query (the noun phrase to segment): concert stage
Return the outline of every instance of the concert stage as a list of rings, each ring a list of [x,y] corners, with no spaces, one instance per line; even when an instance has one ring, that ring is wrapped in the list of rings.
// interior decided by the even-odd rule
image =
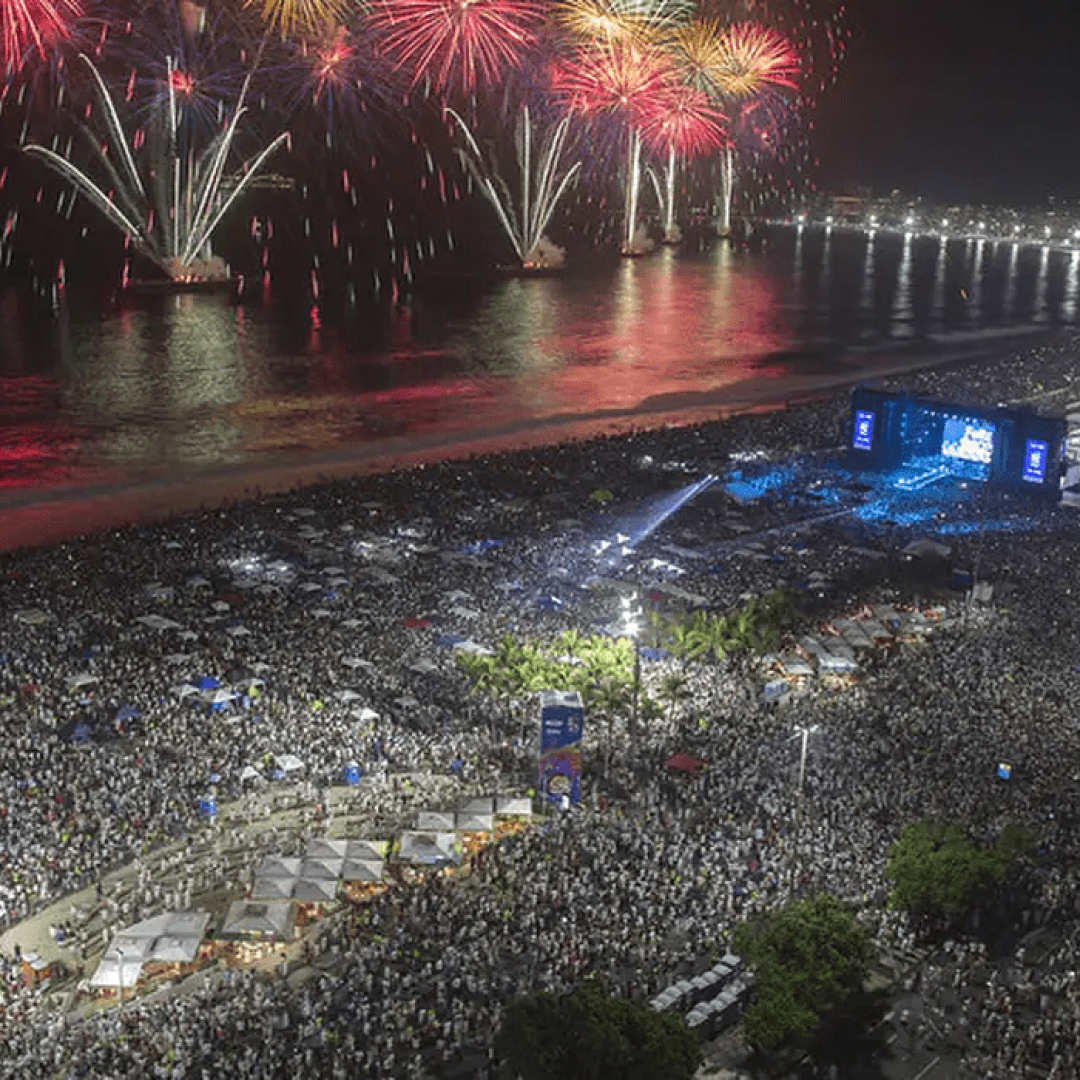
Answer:
[[[1029,410],[970,406],[861,387],[852,392],[847,446],[849,464],[856,469],[889,474],[893,485],[900,490],[916,491],[946,480],[974,481],[1059,501],[1066,468],[1066,422],[1064,417],[1045,416]]]

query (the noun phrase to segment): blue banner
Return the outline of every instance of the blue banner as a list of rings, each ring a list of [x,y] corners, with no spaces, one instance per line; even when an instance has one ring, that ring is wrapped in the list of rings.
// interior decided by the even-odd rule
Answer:
[[[566,798],[573,804],[581,800],[580,784],[582,769],[582,744],[584,709],[580,695],[575,692],[543,691],[541,695],[541,721],[539,767],[539,790],[542,796],[551,802],[563,803]]]

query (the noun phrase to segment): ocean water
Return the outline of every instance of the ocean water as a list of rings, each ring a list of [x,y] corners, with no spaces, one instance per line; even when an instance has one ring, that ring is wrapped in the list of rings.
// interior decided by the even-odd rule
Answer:
[[[197,294],[135,298],[106,309],[63,296],[51,311],[29,306],[16,290],[0,294],[0,548],[52,540],[140,516],[323,476],[483,448],[534,443],[649,423],[698,418],[818,391],[963,351],[992,351],[1017,332],[1077,322],[1080,253],[1000,243],[786,228],[774,230],[764,252],[662,250],[652,256],[572,269],[560,277],[502,280],[466,288],[435,286],[397,308],[329,327],[316,311],[288,309],[270,297]]]

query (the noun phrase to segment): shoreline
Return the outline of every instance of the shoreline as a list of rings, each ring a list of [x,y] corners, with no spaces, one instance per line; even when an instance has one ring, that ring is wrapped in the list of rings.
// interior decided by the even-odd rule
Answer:
[[[447,462],[461,462],[480,457],[671,428],[697,427],[728,420],[737,415],[782,411],[800,404],[836,397],[858,384],[981,362],[998,364],[1020,349],[1059,338],[1062,332],[1048,327],[988,334],[982,331],[962,341],[899,342],[868,352],[842,352],[839,358],[844,370],[791,376],[784,380],[784,394],[773,393],[770,379],[753,384],[761,390],[752,394],[746,384],[717,391],[645,399],[632,409],[604,410],[590,414],[562,413],[514,425],[500,425],[476,432],[442,432],[419,439],[401,437],[335,454],[259,461],[229,467],[138,479],[116,485],[50,489],[0,506],[0,552],[44,548],[128,526],[144,526],[265,496],[299,492],[335,481],[387,474]]]

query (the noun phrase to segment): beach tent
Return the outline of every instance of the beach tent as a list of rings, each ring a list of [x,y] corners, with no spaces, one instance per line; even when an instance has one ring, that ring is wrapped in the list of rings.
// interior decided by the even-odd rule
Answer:
[[[492,814],[459,813],[455,814],[455,827],[457,831],[480,832],[492,832],[494,827],[494,818]]]
[[[345,858],[349,842],[345,840],[334,840],[324,837],[309,839],[304,856],[310,859],[336,859],[341,860]]]
[[[329,856],[317,857],[308,856],[303,859],[299,876],[306,879],[335,880],[340,877],[344,856],[338,857]]]
[[[239,774],[239,779],[241,783],[251,780],[257,780],[264,779],[263,774],[250,765],[245,765]]]
[[[389,849],[389,842],[384,840],[359,839],[347,841],[346,859],[356,861],[380,861],[384,860]]]
[[[399,857],[402,862],[414,865],[437,866],[460,865],[462,858],[462,848],[452,832],[431,832],[407,831],[402,834],[400,840]]]
[[[293,910],[292,901],[284,900],[257,902],[244,900],[231,903],[221,928],[220,936],[224,938],[270,937],[281,939],[291,937]]]
[[[365,722],[376,721],[380,719],[380,714],[369,707],[365,706],[358,710],[354,710],[352,714],[357,721]]]
[[[151,614],[137,617],[135,621],[151,629],[162,631],[173,629],[182,629],[181,624],[167,618],[155,614]]]
[[[420,811],[417,815],[415,826],[417,830],[430,832],[447,831],[453,830],[455,826],[455,814],[447,812]]]
[[[300,875],[302,859],[292,857],[285,857],[273,855],[267,855],[260,862],[255,871],[255,876],[265,878],[294,878]]]
[[[496,802],[496,815],[501,816],[526,817],[532,816],[532,801],[528,797],[506,796],[499,796]]]
[[[294,877],[256,877],[251,888],[250,898],[254,900],[288,900],[292,898],[295,885],[298,879]]]
[[[304,878],[298,879],[294,886],[292,895],[294,900],[306,902],[317,902],[321,903],[332,902],[336,897],[338,889],[338,877],[332,879]]]
[[[275,755],[275,761],[278,768],[287,776],[297,773],[304,768],[304,764],[299,758],[292,754],[288,753],[281,755]]]
[[[349,882],[374,883],[382,880],[384,865],[383,861],[355,861],[347,859],[343,863],[341,876],[342,880]]]

